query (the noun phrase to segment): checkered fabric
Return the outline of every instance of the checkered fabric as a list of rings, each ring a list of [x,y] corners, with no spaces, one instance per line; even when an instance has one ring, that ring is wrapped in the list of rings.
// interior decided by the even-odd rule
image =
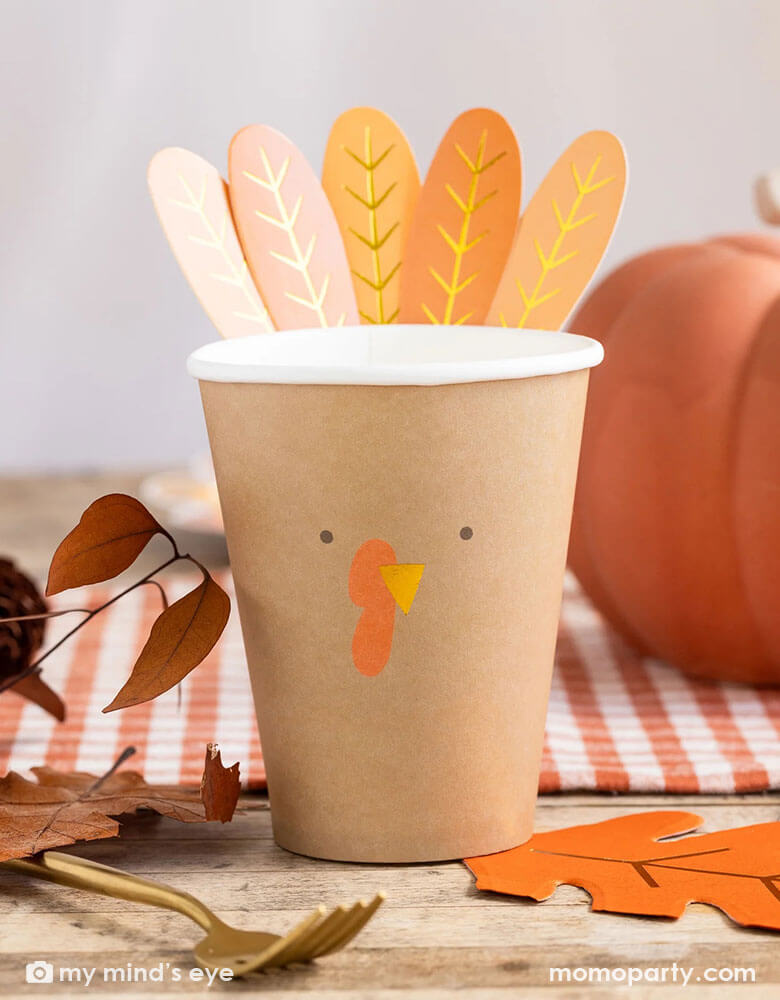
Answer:
[[[571,576],[567,575],[540,781],[540,791],[581,790],[684,792],[748,792],[780,787],[780,691],[693,680],[662,663],[638,657],[606,626]],[[11,768],[22,772],[39,763],[102,774],[127,744],[138,748],[131,765],[152,782],[196,785],[200,780],[206,741],[219,742],[226,764],[239,759],[244,783],[255,790],[265,786],[265,775],[237,616],[234,612],[216,650],[179,687],[150,703],[105,715],[101,711],[120,687],[159,610],[159,594],[152,587],[139,588],[97,617],[47,661],[45,679],[63,696],[69,712],[65,723],[59,723],[11,692],[0,697],[0,774]],[[82,606],[96,606],[112,593],[107,587],[86,588],[78,598]],[[178,577],[165,585],[173,601],[193,587],[193,578]],[[51,620],[48,641],[53,641],[73,623],[70,616]],[[72,606],[73,595],[64,594],[53,602],[54,607]],[[232,593],[229,577],[219,580]]]

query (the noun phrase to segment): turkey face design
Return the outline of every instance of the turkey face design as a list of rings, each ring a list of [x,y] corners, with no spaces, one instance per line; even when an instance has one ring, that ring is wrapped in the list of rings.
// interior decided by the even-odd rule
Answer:
[[[388,662],[391,652],[397,612],[408,615],[416,598],[425,569],[425,563],[399,563],[392,545],[382,539],[370,539],[362,544],[354,555],[349,572],[348,589],[351,602],[363,611],[352,636],[352,660],[355,667],[364,676],[373,677],[379,674]],[[324,529],[320,534],[320,540],[327,545],[335,541],[332,532]],[[471,527],[463,527],[459,536],[466,541],[473,535]]]

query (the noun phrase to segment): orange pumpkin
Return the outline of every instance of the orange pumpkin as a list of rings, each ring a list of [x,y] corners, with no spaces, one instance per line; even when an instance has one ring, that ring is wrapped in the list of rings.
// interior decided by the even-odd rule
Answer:
[[[571,331],[597,338],[605,345],[606,361],[592,372],[569,557],[571,565],[593,602],[638,650],[664,659],[693,674],[720,679],[780,684],[780,241],[764,235],[720,237],[700,244],[672,246],[635,257],[611,274],[589,295],[570,324]]]

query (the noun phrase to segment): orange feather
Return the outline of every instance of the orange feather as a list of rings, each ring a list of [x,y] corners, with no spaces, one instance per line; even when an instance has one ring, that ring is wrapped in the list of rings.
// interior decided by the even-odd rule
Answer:
[[[626,159],[620,142],[611,132],[595,131],[584,134],[572,143],[550,170],[523,213],[513,246],[486,321],[490,325],[554,330],[561,327],[580,298],[608,247],[622,205],[626,183]]]
[[[513,131],[501,115],[486,109],[474,109],[459,116],[451,125],[437,151],[427,175],[415,213],[401,275],[401,322],[445,324],[481,324],[487,314],[512,244],[520,208],[522,173],[520,153]]]
[[[369,107],[357,107],[344,112],[333,125],[328,142],[323,165],[322,184],[338,221],[350,265],[361,321],[365,323],[393,323],[398,317],[400,293],[400,270],[420,186],[417,168],[409,143],[397,124],[383,112]]]

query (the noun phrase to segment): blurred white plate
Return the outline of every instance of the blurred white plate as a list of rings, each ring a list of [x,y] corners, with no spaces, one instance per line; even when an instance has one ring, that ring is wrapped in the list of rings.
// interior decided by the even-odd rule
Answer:
[[[214,535],[223,533],[223,526],[216,485],[210,457],[201,455],[193,459],[186,469],[166,471],[154,474],[143,480],[139,487],[140,499],[157,514],[164,525],[173,530],[184,530],[200,534]]]

